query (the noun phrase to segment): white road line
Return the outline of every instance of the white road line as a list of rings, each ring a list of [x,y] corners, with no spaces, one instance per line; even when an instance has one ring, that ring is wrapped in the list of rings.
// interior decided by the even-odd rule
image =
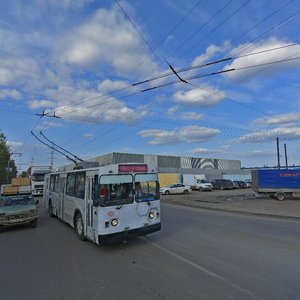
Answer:
[[[146,241],[161,250],[170,255],[187,264],[199,270],[208,275],[226,283],[227,284],[241,292],[245,293],[252,297],[256,299],[265,299],[262,297],[260,297],[256,295],[248,290],[238,285],[219,275],[185,258],[161,246],[154,242],[147,239],[148,238],[142,238]]]

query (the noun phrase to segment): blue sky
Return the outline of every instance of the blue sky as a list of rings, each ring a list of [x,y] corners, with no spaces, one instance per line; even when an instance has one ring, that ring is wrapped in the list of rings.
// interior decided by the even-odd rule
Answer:
[[[287,144],[289,163],[299,165],[300,135],[300,86],[299,82],[300,50],[299,37],[300,17],[299,0],[276,1],[264,0],[226,0],[222,1],[192,0],[173,1],[169,0],[139,1],[45,0],[13,1],[3,0],[0,5],[0,129],[6,136],[12,152],[22,152],[22,157],[14,156],[19,169],[27,169],[30,163],[37,165],[50,165],[50,150],[41,144],[30,133],[31,129],[40,138],[40,130],[49,139],[85,159],[111,152],[121,152],[221,158],[241,160],[243,166],[275,165],[277,161],[276,154],[276,137],[280,137],[282,165],[284,164],[283,143]],[[55,153],[55,166],[67,164],[66,158]],[[169,64],[176,70],[188,69],[177,74],[188,83],[183,82],[170,70]],[[207,66],[199,66],[224,59],[228,60]],[[48,115],[41,118],[36,115],[44,110]],[[140,85],[131,85],[142,81],[156,78]]]

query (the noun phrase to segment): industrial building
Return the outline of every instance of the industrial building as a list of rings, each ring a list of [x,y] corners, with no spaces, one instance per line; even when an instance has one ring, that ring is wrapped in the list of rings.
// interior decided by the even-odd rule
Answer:
[[[205,175],[206,179],[210,180],[217,179],[245,180],[251,178],[250,170],[241,169],[241,162],[238,160],[232,160],[194,157],[188,157],[161,155],[141,154],[137,154],[113,152],[93,158],[92,160],[99,162],[100,166],[119,163],[147,163],[157,168],[161,185],[164,185],[183,181],[183,175],[186,174]],[[70,165],[63,168],[68,169],[72,167]]]

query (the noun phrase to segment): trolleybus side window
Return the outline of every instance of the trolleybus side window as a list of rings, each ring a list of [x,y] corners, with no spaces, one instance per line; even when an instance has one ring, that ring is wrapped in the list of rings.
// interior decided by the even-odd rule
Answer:
[[[67,175],[67,180],[66,195],[71,196],[75,196],[75,176],[76,174],[75,173],[71,173]]]
[[[55,181],[55,175],[51,175],[50,178],[50,189],[49,187],[50,191],[54,191]]]
[[[84,199],[85,195],[85,179],[86,175],[85,172],[78,172],[77,174],[76,172],[75,187],[75,197],[79,198]]]
[[[54,190],[55,192],[59,192],[59,175],[57,175],[59,174],[55,175],[54,180]]]
[[[100,206],[110,206],[122,204],[128,204],[133,202],[133,195],[131,192],[133,188],[133,180],[132,175],[126,174],[128,175],[102,175],[100,178]]]
[[[158,200],[159,198],[159,187],[158,178],[156,174],[136,174],[135,177],[135,186],[139,188],[139,192],[136,191],[135,196],[136,201],[138,202],[149,201]]]

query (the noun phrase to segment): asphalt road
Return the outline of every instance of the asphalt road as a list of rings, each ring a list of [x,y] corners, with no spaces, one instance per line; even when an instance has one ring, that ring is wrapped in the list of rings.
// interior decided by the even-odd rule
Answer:
[[[161,232],[132,240],[125,244],[118,244],[107,246],[98,246],[90,242],[82,242],[78,240],[72,228],[57,220],[48,216],[43,207],[39,206],[39,223],[37,228],[15,228],[0,233],[0,299],[10,300],[57,299],[181,299],[297,299],[300,294],[300,258],[299,221],[224,213],[166,204],[162,204],[162,220],[163,228]]]

